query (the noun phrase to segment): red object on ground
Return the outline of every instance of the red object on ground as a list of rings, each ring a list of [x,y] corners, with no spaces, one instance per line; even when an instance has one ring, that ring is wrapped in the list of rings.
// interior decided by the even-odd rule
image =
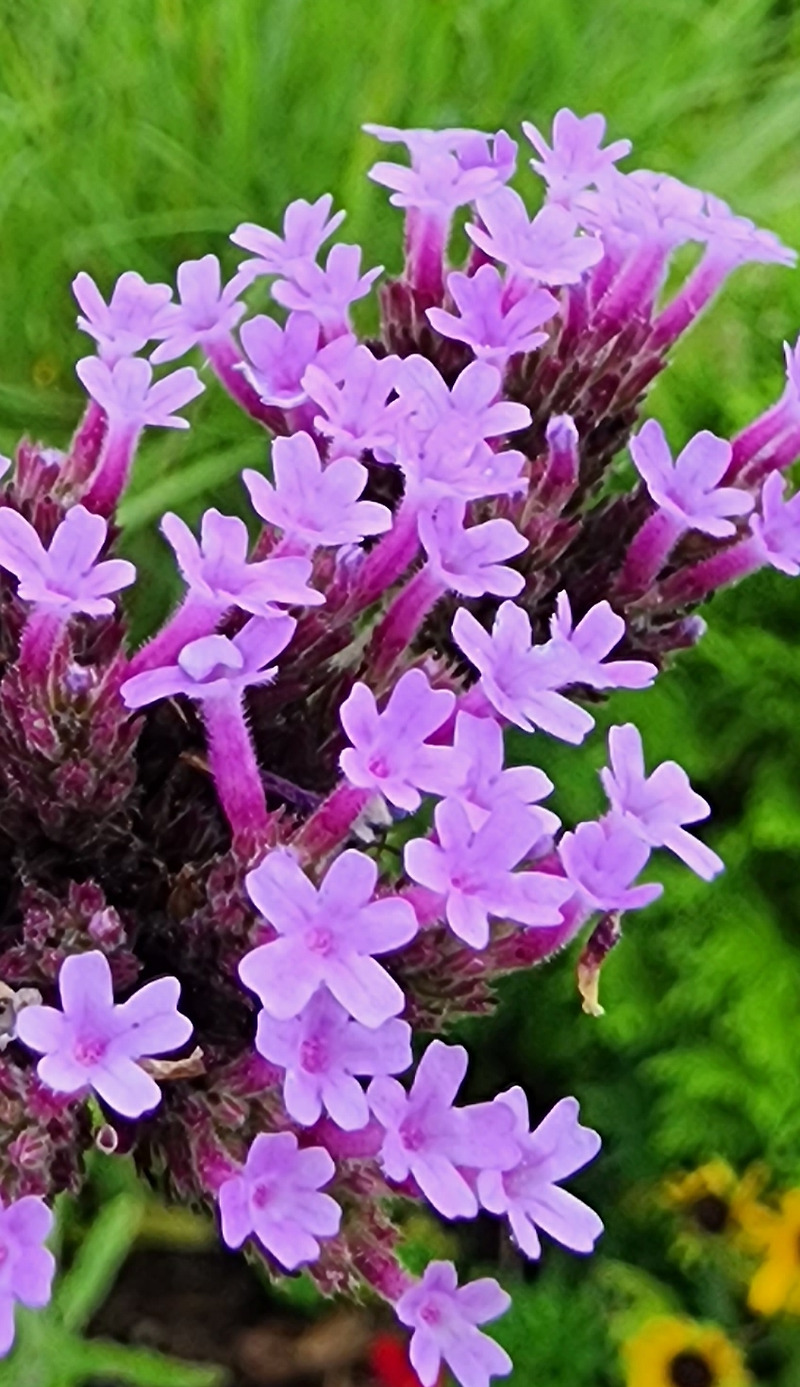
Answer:
[[[381,1387],[421,1387],[420,1381],[409,1361],[407,1342],[396,1335],[384,1332],[375,1336],[370,1347],[368,1357],[369,1366]],[[444,1374],[442,1370],[438,1377],[436,1387],[444,1387]]]

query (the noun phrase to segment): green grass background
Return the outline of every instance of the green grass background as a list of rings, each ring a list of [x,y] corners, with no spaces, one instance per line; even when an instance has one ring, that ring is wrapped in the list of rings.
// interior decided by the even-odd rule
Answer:
[[[179,261],[214,249],[231,269],[239,257],[226,235],[243,218],[275,226],[289,199],[330,190],[349,211],[345,234],[364,243],[367,262],[400,268],[400,216],[364,175],[379,150],[359,130],[365,120],[412,125],[462,124],[515,130],[522,117],[546,126],[559,105],[606,112],[612,137],[631,136],[637,162],[707,188],[800,247],[800,8],[788,0],[271,0],[0,0],[0,443],[7,451],[21,431],[63,444],[82,408],[72,364],[91,347],[75,331],[70,279],[87,268],[105,289],[124,268],[136,268],[149,279],[171,278]],[[742,1318],[740,1290],[708,1275],[688,1275],[669,1260],[668,1238],[643,1233],[626,1205],[626,1192],[672,1168],[720,1152],[739,1164],[763,1156],[783,1183],[800,1182],[800,929],[798,921],[800,588],[770,573],[711,603],[707,639],[649,694],[614,699],[603,720],[637,719],[652,757],[678,756],[715,807],[711,838],[729,864],[725,878],[710,887],[659,861],[666,899],[635,922],[605,973],[606,1018],[592,1023],[576,1007],[569,959],[510,992],[506,1013],[476,1047],[478,1084],[522,1078],[542,1103],[574,1090],[607,1140],[604,1164],[584,1184],[609,1224],[604,1254],[591,1265],[550,1254],[547,1271],[522,1292],[510,1333],[520,1365],[513,1382],[587,1387],[618,1380],[607,1330],[618,1285],[608,1268],[634,1265],[642,1304],[647,1271],[676,1303],[736,1328]],[[756,266],[739,272],[712,311],[683,344],[648,402],[677,446],[700,426],[729,434],[774,398],[782,379],[781,341],[800,328],[800,275]],[[122,510],[128,550],[144,567],[139,622],[154,620],[175,590],[153,527],[167,505],[193,518],[205,505],[240,506],[239,469],[263,461],[263,440],[212,387],[192,411],[192,434],[148,437]],[[587,816],[600,802],[594,773],[604,754],[599,733],[583,754],[541,741],[541,761],[556,771],[564,816]],[[756,1361],[762,1380],[797,1385],[800,1363],[789,1336],[781,1350]]]

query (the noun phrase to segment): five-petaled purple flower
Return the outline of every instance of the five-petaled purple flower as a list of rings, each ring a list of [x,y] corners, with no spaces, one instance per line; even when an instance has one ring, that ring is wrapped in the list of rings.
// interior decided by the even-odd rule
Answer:
[[[661,509],[674,519],[677,530],[693,529],[719,539],[735,535],[735,525],[727,517],[747,514],[753,509],[753,498],[740,488],[719,486],[731,461],[731,444],[705,430],[695,435],[684,448],[674,462],[662,428],[655,420],[648,420],[630,442],[631,456],[652,498]]]
[[[349,309],[352,303],[366,296],[383,269],[381,265],[361,273],[361,248],[356,245],[337,243],[330,249],[324,270],[314,261],[300,261],[295,266],[291,278],[279,279],[272,287],[272,297],[283,307],[291,311],[307,313],[314,317],[323,329],[332,334],[346,333],[349,322]]]
[[[606,599],[592,606],[579,623],[574,626],[568,594],[562,592],[557,596],[556,610],[551,619],[551,640],[540,649],[543,662],[551,665],[560,688],[573,684],[585,684],[597,689],[629,688],[640,689],[651,685],[657,673],[656,667],[648,661],[634,660],[607,660],[608,656],[624,637],[626,630],[624,619],[613,611]]]
[[[127,560],[115,559],[96,562],[107,538],[107,521],[77,504],[71,508],[55,530],[49,548],[45,549],[34,527],[19,513],[7,507],[0,508],[0,567],[18,577],[18,596],[42,609],[63,617],[79,613],[91,616],[110,615],[115,608],[110,596],[134,582],[136,575],[134,565]]]
[[[468,770],[463,780],[450,796],[461,801],[473,829],[478,830],[501,803],[513,808],[519,818],[528,818],[540,836],[553,835],[561,823],[553,812],[539,805],[538,801],[550,795],[554,788],[552,781],[537,767],[525,765],[504,769],[504,738],[499,722],[490,717],[478,717],[466,712],[459,712],[456,719],[453,745],[468,758]]]
[[[347,215],[343,210],[330,216],[333,200],[332,195],[324,194],[313,203],[299,198],[289,204],[284,213],[283,236],[252,223],[241,223],[229,237],[233,243],[251,252],[255,257],[242,263],[238,269],[250,280],[262,275],[276,275],[291,276],[299,264],[314,261],[322,245],[338,228]]]
[[[473,1218],[478,1212],[478,1203],[474,1190],[458,1169],[510,1169],[519,1162],[520,1150],[513,1133],[515,1124],[512,1112],[495,1103],[480,1103],[461,1108],[452,1107],[467,1071],[468,1059],[464,1046],[449,1046],[436,1039],[428,1047],[417,1068],[412,1087],[408,1093],[394,1077],[373,1078],[367,1092],[368,1104],[385,1130],[379,1158],[389,1180],[402,1182],[411,1175],[430,1202],[445,1218]]]
[[[630,140],[622,139],[603,147],[606,124],[605,118],[598,112],[581,118],[567,108],[562,108],[554,116],[550,146],[535,125],[527,121],[522,124],[523,131],[541,158],[529,160],[532,168],[547,182],[549,201],[569,206],[573,198],[587,188],[599,184],[617,162],[629,153],[632,147]]]
[[[581,900],[588,910],[617,911],[643,908],[660,896],[663,889],[657,882],[629,888],[650,857],[649,845],[622,820],[611,814],[600,820],[580,823],[573,832],[564,833],[558,845],[558,850],[564,871],[577,890]]]
[[[500,517],[465,529],[464,522],[466,507],[462,501],[444,499],[431,512],[423,511],[419,517],[418,526],[419,538],[427,555],[430,573],[443,587],[469,597],[479,597],[488,593],[509,597],[518,595],[524,587],[523,574],[505,566],[503,561],[518,555],[528,548],[528,541],[509,520]]]
[[[505,264],[517,276],[551,286],[576,283],[586,271],[600,260],[603,250],[601,241],[593,236],[577,235],[578,223],[572,214],[558,204],[548,204],[531,220],[521,196],[505,186],[488,197],[480,198],[476,205],[482,224],[467,224],[467,233],[478,248],[491,258]]]
[[[600,776],[613,811],[646,843],[654,847],[663,846],[669,848],[700,876],[708,881],[725,867],[718,855],[687,832],[683,825],[707,818],[711,812],[708,803],[691,788],[686,772],[674,761],[663,762],[648,777],[645,773],[641,734],[632,723],[610,728],[608,740],[610,768],[601,769]]]
[[[274,441],[272,449],[273,484],[259,473],[247,468],[242,474],[255,510],[262,519],[282,530],[287,538],[310,552],[317,547],[358,543],[368,535],[380,534],[391,528],[392,516],[387,507],[376,502],[359,500],[368,481],[368,469],[353,457],[338,457],[324,467],[313,439],[303,431]]]
[[[299,1149],[297,1139],[291,1132],[257,1135],[248,1152],[244,1168],[221,1183],[218,1193],[222,1235],[228,1247],[237,1248],[252,1234],[287,1271],[316,1260],[320,1254],[319,1238],[334,1237],[339,1229],[342,1212],[334,1198],[319,1191],[335,1176],[335,1165],[328,1152],[319,1146]]]
[[[128,708],[137,709],[163,699],[182,694],[202,702],[226,698],[231,691],[242,692],[248,687],[270,682],[275,677],[276,667],[268,664],[289,644],[297,624],[291,617],[252,618],[233,638],[214,634],[191,641],[182,648],[175,663],[147,670],[134,675],[122,684],[120,692]]]
[[[791,576],[800,574],[800,492],[787,500],[783,499],[786,486],[785,478],[779,472],[772,472],[765,481],[761,493],[761,513],[751,516],[750,525],[753,537],[762,561]]]
[[[346,333],[327,343],[322,342],[319,322],[308,312],[289,314],[284,328],[266,315],[258,315],[245,322],[240,331],[240,338],[249,363],[244,369],[247,379],[265,403],[291,409],[305,402],[307,395],[303,380],[307,368],[314,364],[335,382],[341,380],[344,366],[355,345],[355,338]]]
[[[416,914],[409,903],[393,895],[373,900],[379,868],[367,855],[349,849],[335,859],[317,889],[305,874],[291,850],[278,847],[245,877],[248,894],[262,917],[272,925],[278,937],[249,951],[239,963],[239,977],[257,995],[268,1013],[279,1021],[298,1016],[320,986],[325,986],[353,1018],[373,1030],[403,1010],[405,999],[401,988],[373,956],[393,951],[412,940],[418,929]]]
[[[103,299],[93,279],[86,272],[80,272],[73,282],[73,293],[82,311],[77,320],[78,327],[96,340],[100,357],[110,367],[141,350],[149,340],[158,336],[170,313],[171,287],[161,284],[148,284],[137,272],[125,271],[117,281],[108,304]]]
[[[542,836],[540,824],[531,816],[519,813],[515,800],[500,799],[481,826],[474,830],[464,806],[455,799],[446,799],[436,806],[434,817],[437,843],[421,837],[407,842],[404,853],[405,872],[413,880],[443,899],[446,920],[453,932],[473,948],[484,949],[489,942],[489,917],[534,926],[555,926],[563,922],[559,908],[573,893],[573,888],[563,876],[534,871],[514,872]]]
[[[115,1005],[110,967],[106,956],[100,950],[68,956],[61,965],[58,978],[62,1011],[41,1004],[24,1007],[17,1019],[17,1037],[30,1049],[44,1056],[36,1065],[40,1082],[59,1093],[75,1093],[91,1087],[109,1106],[125,1118],[136,1118],[156,1107],[162,1096],[157,1082],[137,1063],[141,1058],[162,1055],[183,1047],[193,1032],[192,1022],[177,1010],[181,985],[175,977],[164,977],[143,985],[124,1003]]]
[[[161,339],[161,344],[151,353],[151,361],[157,364],[181,357],[194,347],[231,332],[246,311],[245,305],[237,299],[244,286],[243,277],[238,275],[223,289],[219,259],[210,254],[196,260],[185,261],[178,267],[177,276],[180,304],[171,306],[163,316],[163,321],[151,334]]]
[[[354,1076],[392,1075],[404,1072],[412,1065],[411,1028],[407,1022],[392,1017],[376,1028],[370,1029],[354,1020],[326,989],[322,988],[312,997],[298,1017],[278,1021],[264,1010],[259,1014],[256,1036],[256,1049],[269,1061],[285,1070],[283,1089],[284,1104],[289,1115],[303,1126],[311,1126],[320,1118],[323,1107],[338,1126],[347,1131],[364,1128],[369,1120],[369,1109],[364,1091]]]
[[[402,1323],[413,1329],[410,1351],[410,1359],[423,1387],[434,1387],[439,1377],[441,1361],[445,1362],[461,1387],[487,1387],[494,1376],[508,1376],[514,1365],[505,1350],[477,1327],[502,1316],[511,1304],[510,1297],[493,1278],[481,1278],[459,1288],[455,1268],[451,1262],[435,1261],[429,1263],[421,1280],[402,1295],[395,1306],[396,1314]]]
[[[76,364],[76,373],[89,394],[106,413],[110,421],[137,427],[151,426],[188,429],[190,423],[176,412],[205,390],[194,368],[184,367],[154,383],[152,367],[149,362],[137,357],[120,359],[112,366],[99,357],[85,357]]]
[[[316,364],[309,365],[303,377],[302,384],[308,396],[323,412],[313,419],[315,429],[329,439],[329,457],[354,456],[369,448],[379,461],[388,461],[396,438],[388,401],[402,367],[401,358],[391,355],[380,359],[363,343],[349,354],[342,368],[340,385],[328,373]]]
[[[5,1204],[0,1197],[0,1358],[11,1350],[15,1334],[14,1307],[17,1302],[30,1309],[41,1309],[49,1302],[55,1266],[53,1254],[43,1245],[53,1226],[52,1214],[40,1197],[29,1195]]]
[[[192,593],[219,607],[220,614],[232,607],[263,617],[274,617],[277,613],[276,605],[321,605],[325,596],[307,585],[312,571],[310,562],[304,557],[277,557],[248,564],[249,539],[245,523],[238,517],[223,515],[213,507],[205,512],[201,521],[201,539],[199,543],[185,522],[169,511],[164,515],[160,528],[173,549],[184,580]]]
[[[548,339],[548,333],[540,331],[541,326],[559,312],[558,300],[545,289],[532,287],[519,294],[511,294],[495,265],[484,264],[471,276],[458,271],[450,272],[447,281],[448,292],[459,312],[459,316],[438,307],[427,309],[427,316],[431,324],[442,336],[466,343],[478,357],[502,369],[512,355],[534,351]]]
[[[429,744],[428,740],[447,720],[455,707],[455,697],[450,691],[433,689],[422,669],[411,669],[398,680],[384,710],[379,714],[374,694],[364,683],[356,683],[340,709],[340,721],[351,743],[340,755],[340,766],[347,780],[353,785],[379,793],[399,808],[412,812],[420,806],[420,791],[444,796],[456,787],[466,769],[465,759],[450,747]]]
[[[602,1221],[594,1211],[573,1195],[559,1187],[558,1182],[577,1172],[597,1155],[602,1143],[597,1133],[578,1124],[579,1105],[574,1098],[562,1098],[533,1131],[529,1132],[528,1102],[522,1089],[515,1087],[497,1096],[496,1102],[507,1105],[515,1115],[515,1132],[522,1154],[519,1164],[507,1172],[482,1170],[477,1178],[479,1199],[484,1208],[497,1215],[507,1215],[513,1235],[520,1248],[529,1258],[539,1259],[541,1248],[537,1227],[562,1245],[580,1253],[590,1253],[603,1230]]]

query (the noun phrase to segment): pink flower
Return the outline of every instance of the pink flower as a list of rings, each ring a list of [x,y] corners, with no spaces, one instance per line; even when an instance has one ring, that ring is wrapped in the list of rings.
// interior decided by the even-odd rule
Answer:
[[[726,516],[747,514],[753,509],[753,498],[740,488],[719,486],[730,464],[732,449],[729,443],[704,430],[693,437],[674,462],[662,428],[655,420],[648,420],[630,442],[629,447],[634,463],[655,503],[684,528],[696,530],[717,538],[731,537],[737,529]]]
[[[573,197],[588,187],[600,183],[617,162],[629,153],[632,147],[630,140],[622,139],[602,148],[606,125],[605,117],[597,113],[581,118],[567,108],[561,108],[554,117],[550,147],[536,126],[526,120],[522,126],[524,133],[541,158],[530,160],[531,167],[548,183],[548,200],[569,205]]]
[[[278,614],[276,604],[317,606],[324,602],[324,595],[307,585],[311,574],[311,563],[303,557],[270,558],[254,563],[247,562],[249,539],[245,523],[239,517],[225,516],[213,507],[205,512],[201,521],[201,540],[199,544],[185,522],[169,511],[163,516],[160,528],[173,549],[184,580],[192,592],[210,603],[217,603],[221,613],[233,607],[263,617],[273,617]]]
[[[489,918],[512,920],[524,925],[555,926],[562,923],[560,907],[574,891],[564,877],[535,871],[513,872],[541,837],[540,825],[532,816],[520,814],[514,800],[500,800],[480,827],[474,830],[464,807],[456,799],[446,799],[437,805],[434,816],[437,843],[420,837],[405,844],[404,865],[408,877],[443,899],[445,917],[454,934],[475,949],[484,949],[490,940]]]
[[[181,368],[153,384],[152,366],[142,358],[126,358],[119,360],[112,366],[98,357],[86,357],[77,362],[76,373],[89,394],[114,423],[186,429],[190,427],[188,421],[174,413],[203,392],[204,387],[195,370],[189,367]]]
[[[0,1357],[7,1355],[15,1338],[14,1307],[17,1302],[30,1309],[42,1309],[50,1299],[55,1260],[51,1252],[42,1245],[52,1230],[53,1216],[40,1197],[30,1195],[4,1203],[0,1198]]]
[[[589,910],[616,911],[642,908],[660,896],[663,889],[657,882],[628,889],[649,860],[650,847],[623,821],[610,814],[598,822],[583,822],[572,832],[565,833],[559,842],[558,851],[565,872],[578,891],[583,902]]]
[[[493,519],[466,529],[463,524],[466,508],[463,503],[453,500],[442,500],[433,511],[421,513],[418,521],[419,538],[428,557],[430,572],[446,588],[468,597],[479,597],[488,593],[509,597],[518,595],[526,584],[522,574],[505,566],[502,561],[518,555],[528,548],[528,542],[508,519]]]
[[[157,1056],[181,1048],[192,1034],[192,1023],[177,1010],[181,984],[173,977],[160,978],[138,989],[124,1004],[114,1004],[110,966],[105,955],[97,950],[68,957],[61,966],[58,979],[62,1010],[40,1005],[25,1007],[17,1018],[17,1037],[30,1049],[44,1056],[36,1065],[40,1082],[59,1093],[76,1093],[91,1087],[113,1110],[128,1118],[136,1118],[156,1107],[162,1095],[157,1083],[137,1062],[144,1057]]]
[[[136,674],[121,684],[120,693],[127,707],[137,709],[163,699],[182,694],[202,702],[225,698],[232,692],[242,693],[247,687],[271,682],[277,671],[275,666],[264,667],[289,644],[297,624],[293,618],[283,617],[253,618],[232,638],[214,634],[188,642],[180,652],[175,663]]]
[[[293,1271],[302,1264],[315,1261],[320,1255],[319,1237],[335,1237],[341,1223],[341,1210],[333,1198],[318,1191],[334,1177],[335,1167],[329,1153],[319,1146],[299,1149],[297,1139],[292,1133],[259,1134],[251,1144],[244,1167],[222,1183],[218,1191],[222,1236],[228,1247],[237,1248],[252,1234],[286,1271]]]
[[[521,1250],[531,1259],[538,1259],[542,1251],[537,1230],[541,1229],[563,1246],[580,1253],[590,1253],[603,1230],[603,1223],[594,1211],[574,1196],[560,1188],[558,1183],[580,1170],[597,1155],[602,1143],[598,1134],[578,1123],[579,1105],[575,1098],[563,1098],[533,1131],[529,1132],[528,1103],[522,1088],[515,1087],[497,1097],[496,1103],[505,1105],[513,1112],[516,1124],[515,1135],[522,1152],[520,1163],[508,1172],[482,1170],[478,1176],[478,1191],[481,1205],[493,1214],[507,1215],[515,1239]]]
[[[510,188],[502,188],[488,197],[481,197],[476,204],[482,224],[468,224],[466,230],[472,241],[488,256],[508,266],[516,275],[550,285],[578,283],[584,273],[603,257],[602,243],[593,236],[577,236],[578,223],[571,213],[557,204],[548,204],[531,220],[520,196]]]
[[[463,758],[446,746],[431,746],[427,740],[447,721],[455,705],[455,696],[447,690],[433,690],[423,670],[413,669],[403,675],[393,689],[386,708],[379,714],[374,695],[364,683],[356,683],[340,710],[341,723],[352,745],[340,754],[340,767],[351,784],[379,793],[399,808],[414,812],[420,805],[420,792],[446,794],[457,785],[466,768]]]
[[[62,616],[80,613],[90,616],[110,615],[115,607],[109,596],[136,581],[136,570],[131,562],[119,559],[96,562],[107,538],[107,523],[103,518],[90,512],[79,504],[71,508],[56,529],[48,549],[44,548],[35,529],[22,515],[8,507],[0,508],[0,567],[17,577],[19,598]]]
[[[355,1020],[323,987],[313,996],[299,1016],[288,1020],[277,1020],[264,1011],[259,1014],[255,1048],[269,1061],[285,1070],[283,1097],[288,1114],[303,1126],[310,1126],[318,1121],[324,1108],[336,1124],[344,1130],[359,1130],[369,1122],[369,1110],[365,1094],[354,1075],[374,1076],[401,1073],[412,1065],[411,1028],[407,1022],[391,1018],[376,1028],[369,1029]]]
[[[378,875],[377,865],[365,855],[353,850],[344,851],[330,866],[318,889],[312,884],[289,849],[275,849],[246,878],[247,892],[259,912],[273,927],[279,937],[248,952],[239,964],[239,974],[243,984],[256,993],[268,1013],[277,1020],[296,1018],[323,984],[352,1017],[372,1030],[402,1011],[405,999],[399,986],[372,956],[392,951],[409,942],[417,932],[417,920],[411,905],[397,897],[373,898]]]
[[[594,605],[575,627],[567,592],[558,594],[556,611],[551,619],[551,640],[540,649],[544,666],[549,665],[560,687],[576,684],[585,684],[598,689],[626,688],[637,689],[649,686],[657,675],[657,668],[645,660],[606,660],[609,654],[626,634],[625,622],[604,600]]]
[[[242,475],[254,508],[263,520],[279,528],[290,538],[299,540],[311,550],[317,547],[359,543],[365,536],[383,533],[392,527],[392,515],[388,508],[378,503],[359,500],[369,479],[367,469],[353,457],[340,457],[323,466],[313,439],[305,432],[274,440],[272,451],[274,485],[259,473],[247,468]]]
[[[472,276],[454,270],[447,277],[448,292],[459,311],[459,317],[436,306],[427,310],[426,315],[434,329],[445,337],[466,343],[477,357],[501,369],[514,354],[532,352],[548,340],[548,333],[536,330],[560,311],[557,299],[545,289],[531,288],[519,297],[510,295],[497,268],[485,263]]]
[[[196,345],[230,333],[246,311],[244,304],[238,301],[238,296],[245,286],[243,276],[237,276],[223,289],[219,259],[210,253],[198,260],[185,261],[178,267],[177,280],[181,303],[166,310],[162,324],[152,335],[161,339],[161,343],[151,355],[151,362],[158,364],[176,359],[184,355]]]
[[[513,1364],[507,1353],[493,1340],[476,1327],[505,1314],[512,1300],[493,1278],[481,1278],[458,1288],[455,1268],[451,1262],[434,1261],[428,1264],[422,1280],[402,1295],[395,1308],[400,1321],[414,1330],[410,1352],[411,1361],[423,1387],[435,1387],[443,1359],[461,1387],[487,1387],[492,1377],[507,1376],[512,1370]]]
[[[136,272],[126,271],[117,280],[108,305],[103,299],[93,279],[86,272],[80,272],[72,283],[73,293],[82,311],[77,320],[78,327],[96,340],[100,357],[110,367],[141,350],[149,340],[159,335],[159,330],[170,314],[171,287],[163,284],[149,284]]]
[[[539,768],[525,765],[503,769],[504,753],[503,734],[500,726],[492,717],[476,717],[467,712],[459,712],[456,719],[454,747],[468,757],[468,772],[452,796],[462,803],[473,831],[479,829],[498,806],[505,805],[521,819],[528,819],[539,836],[552,835],[560,825],[560,819],[551,811],[539,806],[538,801],[553,793],[553,783]]]
[[[332,195],[324,194],[314,204],[300,198],[289,204],[284,213],[283,236],[252,223],[241,223],[229,238],[237,245],[254,253],[254,258],[243,262],[239,268],[250,281],[261,275],[293,275],[298,265],[315,260],[322,245],[338,228],[347,215],[343,210],[330,217],[333,200]]]
[[[533,731],[536,726],[567,741],[579,744],[595,724],[591,715],[558,692],[558,688],[565,683],[563,666],[542,657],[542,647],[533,648],[530,620],[524,609],[507,600],[498,610],[490,636],[473,615],[462,607],[456,614],[452,628],[453,639],[468,659],[480,672],[479,689],[500,716],[527,731]]]
[[[664,846],[670,849],[701,877],[709,881],[725,866],[718,855],[687,832],[683,825],[707,818],[711,812],[708,803],[692,790],[686,772],[674,761],[663,762],[648,778],[645,773],[641,735],[632,723],[610,728],[609,751],[610,767],[600,770],[600,777],[613,810],[637,836],[652,847]]]
[[[244,323],[240,331],[241,342],[250,364],[245,369],[246,377],[265,403],[291,409],[305,402],[308,397],[303,381],[307,368],[313,364],[335,381],[341,381],[345,364],[355,345],[355,338],[349,335],[340,336],[323,346],[318,322],[309,312],[289,314],[284,328],[266,315],[258,315]]]
[[[514,1120],[510,1110],[488,1102],[455,1109],[453,1103],[467,1072],[467,1053],[463,1046],[451,1046],[435,1039],[428,1047],[418,1065],[411,1090],[407,1093],[396,1079],[384,1077],[373,1078],[367,1092],[369,1105],[385,1132],[379,1158],[388,1179],[401,1183],[411,1175],[426,1197],[445,1218],[475,1217],[478,1211],[477,1196],[457,1167],[473,1169],[509,1169],[519,1162],[520,1150],[513,1136]]]

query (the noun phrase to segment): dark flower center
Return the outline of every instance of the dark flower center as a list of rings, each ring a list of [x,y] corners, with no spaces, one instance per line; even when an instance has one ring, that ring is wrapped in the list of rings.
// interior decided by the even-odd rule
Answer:
[[[691,1212],[695,1222],[705,1232],[717,1234],[724,1230],[728,1221],[730,1211],[728,1203],[718,1195],[706,1194],[696,1201],[692,1206]]]
[[[695,1351],[683,1351],[675,1356],[669,1363],[669,1381],[676,1387],[714,1387],[716,1376],[705,1358]]]

